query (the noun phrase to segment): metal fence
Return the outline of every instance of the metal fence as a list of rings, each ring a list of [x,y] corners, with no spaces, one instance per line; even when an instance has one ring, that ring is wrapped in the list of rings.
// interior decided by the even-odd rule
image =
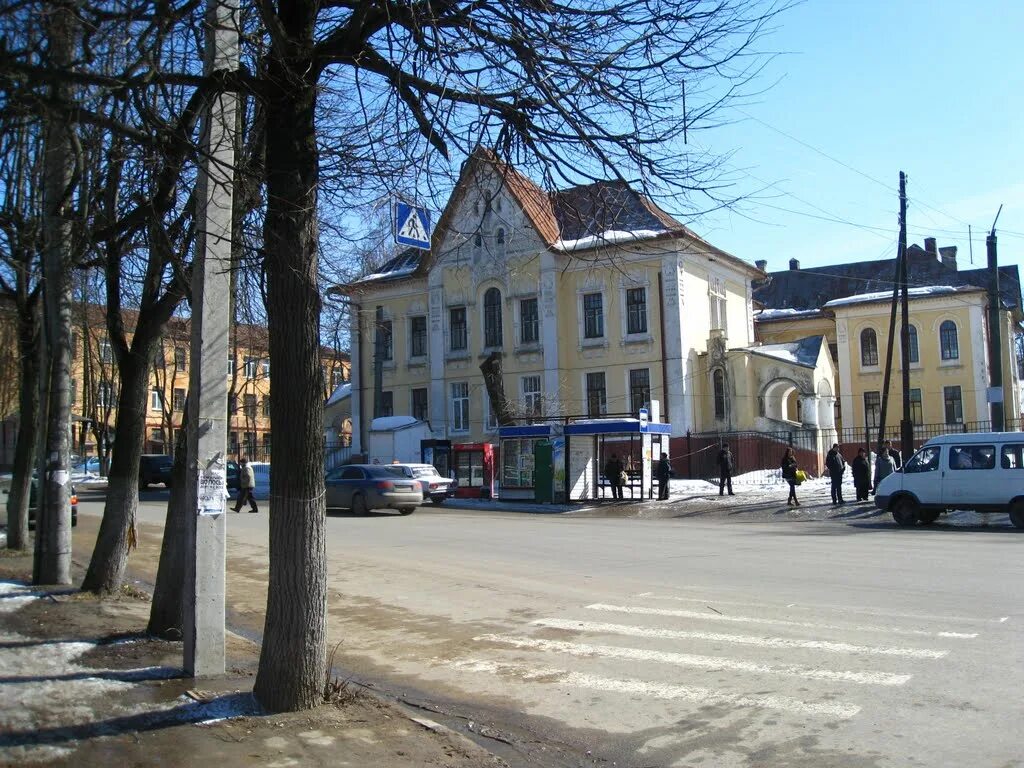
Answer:
[[[818,431],[811,429],[795,429],[782,431],[768,432],[753,431],[710,433],[689,433],[684,437],[671,438],[670,459],[677,477],[717,481],[719,474],[717,459],[722,445],[728,442],[733,458],[733,476],[762,471],[780,471],[782,456],[788,447],[793,448],[799,466],[813,475],[819,475],[823,458],[818,452]]]

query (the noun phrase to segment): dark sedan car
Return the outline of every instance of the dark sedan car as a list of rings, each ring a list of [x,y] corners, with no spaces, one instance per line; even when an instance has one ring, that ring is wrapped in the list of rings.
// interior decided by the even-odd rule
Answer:
[[[157,454],[144,454],[140,457],[139,478],[139,490],[145,490],[153,483],[162,483],[167,488],[171,487],[172,478],[173,457],[169,455]]]
[[[389,508],[398,510],[402,515],[410,515],[423,500],[422,488],[419,481],[407,475],[404,468],[390,465],[345,465],[329,471],[325,477],[327,507],[349,509],[358,514],[364,515],[377,508]]]

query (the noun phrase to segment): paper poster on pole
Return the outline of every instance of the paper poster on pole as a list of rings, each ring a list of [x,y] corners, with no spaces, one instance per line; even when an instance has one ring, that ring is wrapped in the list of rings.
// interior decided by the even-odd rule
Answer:
[[[215,516],[225,512],[224,503],[227,497],[226,482],[226,469],[222,467],[216,467],[205,469],[200,469],[198,476],[198,515]]]

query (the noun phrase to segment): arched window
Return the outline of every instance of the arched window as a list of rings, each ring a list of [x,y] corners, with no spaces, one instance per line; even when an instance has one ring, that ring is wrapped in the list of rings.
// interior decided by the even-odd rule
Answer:
[[[942,323],[940,327],[940,338],[941,360],[955,360],[959,359],[958,337],[956,324],[952,320],[947,320]]]
[[[712,376],[713,381],[714,410],[716,419],[724,419],[726,415],[726,396],[724,371],[721,369],[715,369]]]
[[[916,326],[912,325],[908,325],[908,359],[910,364],[920,363],[919,352],[918,332]]]
[[[491,287],[484,294],[484,334],[486,347],[502,347],[502,324],[501,295],[499,289]]]
[[[860,337],[862,366],[878,366],[878,354],[877,337],[873,328],[865,328],[861,333]]]
[[[497,257],[505,257],[506,235],[504,228],[498,228],[495,233],[495,251]]]

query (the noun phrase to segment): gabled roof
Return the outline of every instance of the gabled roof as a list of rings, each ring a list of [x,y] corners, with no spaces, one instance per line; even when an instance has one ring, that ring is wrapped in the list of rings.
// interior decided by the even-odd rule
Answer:
[[[831,301],[862,294],[892,293],[896,259],[884,259],[801,269],[791,269],[769,273],[770,280],[753,283],[753,298],[767,309],[776,310],[782,309],[809,310],[819,309]],[[949,286],[957,289],[969,286],[987,289],[989,282],[988,269],[957,270],[955,264],[944,264],[937,257],[916,245],[907,248],[908,264],[908,283],[910,287]],[[1017,265],[999,267],[1001,299],[1007,308],[1021,310],[1021,295],[1020,280]]]
[[[435,253],[479,171],[485,171],[496,174],[504,189],[518,204],[546,247],[559,253],[575,253],[616,244],[674,238],[686,239],[754,274],[760,272],[753,266],[709,243],[623,181],[602,181],[548,193],[520,172],[498,158],[494,152],[479,147],[463,166],[458,183],[434,229],[432,243]],[[352,282],[348,287],[365,288],[408,277],[423,277],[432,262],[431,253],[410,249],[401,253],[373,274]]]

